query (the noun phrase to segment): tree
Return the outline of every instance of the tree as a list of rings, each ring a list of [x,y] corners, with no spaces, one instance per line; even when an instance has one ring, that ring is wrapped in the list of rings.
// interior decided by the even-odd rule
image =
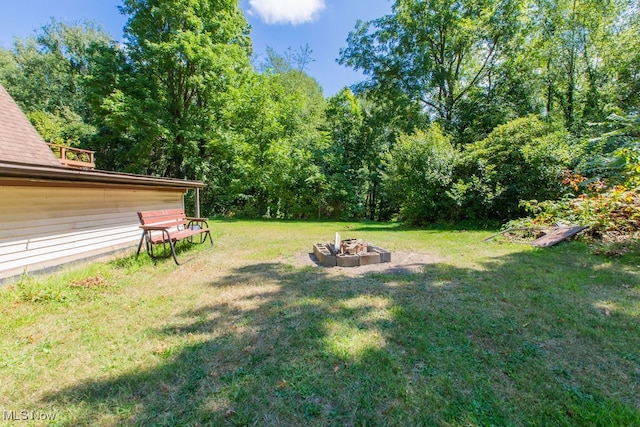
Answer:
[[[125,31],[128,60],[131,65],[134,84],[124,84],[113,91],[105,102],[111,123],[125,123],[131,119],[140,125],[139,141],[150,154],[146,172],[175,177],[208,180],[212,153],[228,127],[224,119],[225,110],[234,102],[235,87],[241,85],[240,79],[250,70],[251,43],[248,34],[248,25],[236,1],[228,0],[125,0],[120,12],[129,16]],[[140,118],[140,113],[152,119]]]
[[[65,106],[62,110],[56,112],[55,114],[42,111],[36,111],[28,113],[27,115],[33,125],[46,142],[59,145],[76,146],[80,146],[83,142],[90,141],[96,132],[95,127],[84,122],[80,116]]]
[[[326,207],[327,215],[344,218],[365,218],[382,220],[389,219],[393,213],[390,206],[390,195],[382,182],[385,171],[384,160],[388,151],[393,145],[399,134],[411,132],[428,124],[428,118],[410,104],[393,104],[387,99],[379,99],[373,91],[354,93],[346,87],[341,92],[329,99],[326,113],[327,121],[326,128],[331,142],[317,163],[321,164],[327,178]]]
[[[438,124],[434,122],[426,132],[419,130],[410,135],[402,134],[391,150],[388,157],[388,168],[386,172],[385,186],[393,188],[396,202],[403,220],[413,224],[421,224],[431,221],[449,218],[452,205],[452,201],[448,194],[448,190],[452,184],[454,167],[460,154],[451,143],[451,138],[446,136]]]
[[[457,182],[452,186],[452,195],[456,203],[471,211],[490,218],[502,220],[515,218],[524,212],[520,205],[521,200],[552,200],[563,194],[562,175],[570,166],[572,159],[569,135],[561,125],[545,122],[535,116],[516,119],[495,128],[487,138],[467,146],[464,153],[465,158],[456,169]]]
[[[328,185],[326,199],[326,214],[332,217],[346,218],[363,218],[366,213],[365,203],[368,181],[368,172],[366,167],[367,145],[362,135],[362,131],[364,120],[364,112],[356,96],[348,89],[343,89],[341,92],[329,99],[326,112],[328,132],[330,144],[323,155],[323,169],[328,178]]]
[[[300,46],[296,52],[290,46],[284,54],[280,54],[270,47],[266,47],[266,58],[263,62],[256,65],[256,68],[261,72],[271,72],[275,74],[281,74],[295,70],[305,72],[308,64],[315,61],[312,57],[313,50],[312,50],[307,43],[305,46]]]
[[[299,218],[316,216],[321,210],[324,184],[327,178],[322,174],[318,157],[326,146],[328,137],[323,129],[327,127],[325,114],[327,102],[324,98],[321,86],[316,80],[304,72],[301,68],[298,68],[275,76],[276,80],[284,89],[288,97],[284,99],[285,105],[285,115],[283,119],[285,124],[287,145],[288,156],[292,167],[289,173],[288,185],[280,195],[286,209],[287,215]]]
[[[19,105],[26,111],[45,111],[52,113],[65,107],[81,115],[84,119],[88,118],[83,84],[83,79],[89,72],[91,58],[89,53],[93,46],[110,43],[112,39],[95,24],[87,22],[82,25],[69,25],[53,20],[42,27],[35,37],[30,37],[24,40],[17,39],[11,52],[13,66],[0,68],[0,79]]]
[[[541,96],[544,100],[545,114],[549,117],[561,117],[569,130],[576,132],[583,132],[588,121],[603,121],[608,114],[607,110],[618,103],[613,95],[619,92],[618,80],[626,80],[624,76],[632,63],[620,59],[633,57],[634,50],[629,51],[627,43],[623,49],[627,54],[618,49],[619,43],[632,33],[632,24],[638,13],[637,2],[629,1],[593,0],[534,0],[531,14],[532,24],[527,46],[528,56],[536,71],[530,74],[533,80],[538,79],[542,81]]]
[[[50,23],[42,27],[35,37],[16,41],[12,50],[0,50],[0,81],[24,111],[28,114],[40,131],[44,131],[48,139],[64,144],[83,145],[90,148],[90,142],[96,131],[93,125],[93,116],[87,101],[87,92],[85,82],[91,72],[93,61],[92,51],[100,46],[106,46],[114,41],[96,25],[89,22],[71,25],[58,22],[52,19]]]
[[[459,104],[472,89],[486,84],[485,79],[500,57],[502,51],[518,29],[519,2],[507,0],[498,2],[487,0],[478,1],[464,0],[396,0],[392,14],[369,22],[358,22],[356,29],[348,35],[348,47],[340,52],[340,63],[362,71],[369,77],[367,88],[378,90],[381,95],[392,96],[399,100],[406,99],[429,111],[432,117],[441,119],[448,128],[453,119]]]
[[[322,198],[323,177],[315,163],[319,151],[324,143],[325,138],[320,130],[324,117],[324,101],[321,88],[315,80],[299,70],[294,70],[287,66],[282,73],[274,74],[271,70],[253,77],[251,85],[247,85],[243,94],[242,102],[237,103],[232,113],[235,122],[234,131],[238,141],[235,161],[238,175],[235,202],[241,214],[252,216],[287,217],[301,218],[315,216]]]
[[[615,84],[611,85],[611,92],[616,96],[615,103],[622,111],[629,112],[636,112],[640,111],[640,49],[629,49],[629,46],[633,46],[640,38],[640,8],[636,8],[635,13],[630,13],[624,14],[623,24],[623,28],[614,40],[611,65],[615,74]]]

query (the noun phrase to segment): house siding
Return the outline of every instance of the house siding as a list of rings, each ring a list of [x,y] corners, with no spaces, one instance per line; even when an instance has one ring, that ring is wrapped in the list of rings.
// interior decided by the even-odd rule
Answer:
[[[135,248],[140,238],[140,232],[137,211],[176,208],[183,208],[184,189],[164,189],[139,187],[129,188],[124,187],[94,186],[76,187],[43,183],[18,185],[3,185],[0,181],[0,225],[0,279],[6,278],[75,260],[110,252],[127,247]]]

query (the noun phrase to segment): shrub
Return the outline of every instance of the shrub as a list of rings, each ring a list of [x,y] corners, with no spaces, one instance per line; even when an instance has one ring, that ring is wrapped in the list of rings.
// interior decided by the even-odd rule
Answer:
[[[573,192],[556,201],[542,201],[532,200],[520,204],[533,216],[519,221],[518,224],[547,225],[559,222],[565,222],[588,226],[590,231],[587,235],[605,242],[613,242],[633,239],[640,236],[640,129],[638,117],[609,116],[608,121],[598,125],[602,130],[599,135],[586,141],[581,151],[584,155],[580,156],[576,165],[577,172],[566,172],[562,183]],[[511,223],[506,226],[515,225]]]
[[[599,181],[594,191],[575,197],[565,197],[557,201],[547,201],[543,202],[533,201],[523,202],[523,206],[534,215],[531,222],[534,225],[551,225],[557,223],[567,223],[588,226],[590,230],[589,236],[607,241],[621,240],[640,236],[640,192],[636,189],[627,189],[623,186],[605,187]]]
[[[448,192],[452,182],[454,165],[460,154],[452,145],[449,137],[445,136],[439,125],[433,123],[426,132],[418,131],[410,135],[401,135],[389,154],[385,184],[400,209],[401,219],[413,224],[418,224],[439,219],[446,218],[453,204]]]
[[[456,174],[459,178],[452,194],[459,205],[474,212],[483,213],[490,218],[501,219],[517,218],[525,211],[520,204],[520,200],[552,200],[561,196],[564,188],[562,184],[562,174],[568,167],[572,159],[568,133],[559,125],[545,122],[534,116],[520,118],[498,127],[486,138],[469,146],[462,161],[456,169]]]

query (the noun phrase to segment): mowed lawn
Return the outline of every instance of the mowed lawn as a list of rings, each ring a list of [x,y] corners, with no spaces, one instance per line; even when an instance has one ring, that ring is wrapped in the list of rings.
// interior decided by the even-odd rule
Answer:
[[[0,404],[2,423],[23,416],[33,425],[180,425],[335,426],[640,425],[640,258],[614,259],[593,255],[587,245],[576,242],[546,249],[494,241],[481,242],[495,231],[406,229],[397,224],[252,221],[212,221],[214,244],[193,247],[178,253],[184,264],[177,267],[170,258],[153,264],[147,257],[129,257],[66,270],[47,277],[30,277],[0,290]],[[393,251],[426,255],[434,261],[418,269],[366,272],[317,267],[307,259],[313,243],[332,240],[335,233],[368,241]]]

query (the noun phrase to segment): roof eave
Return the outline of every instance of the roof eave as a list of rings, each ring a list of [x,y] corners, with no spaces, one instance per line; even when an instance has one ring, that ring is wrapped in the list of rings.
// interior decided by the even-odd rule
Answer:
[[[207,185],[202,182],[168,178],[164,178],[142,175],[130,174],[96,170],[86,170],[74,169],[63,167],[56,167],[32,165],[9,162],[0,162],[0,178],[11,178],[34,179],[50,180],[70,182],[95,183],[158,187],[190,189],[197,188],[203,188]]]

